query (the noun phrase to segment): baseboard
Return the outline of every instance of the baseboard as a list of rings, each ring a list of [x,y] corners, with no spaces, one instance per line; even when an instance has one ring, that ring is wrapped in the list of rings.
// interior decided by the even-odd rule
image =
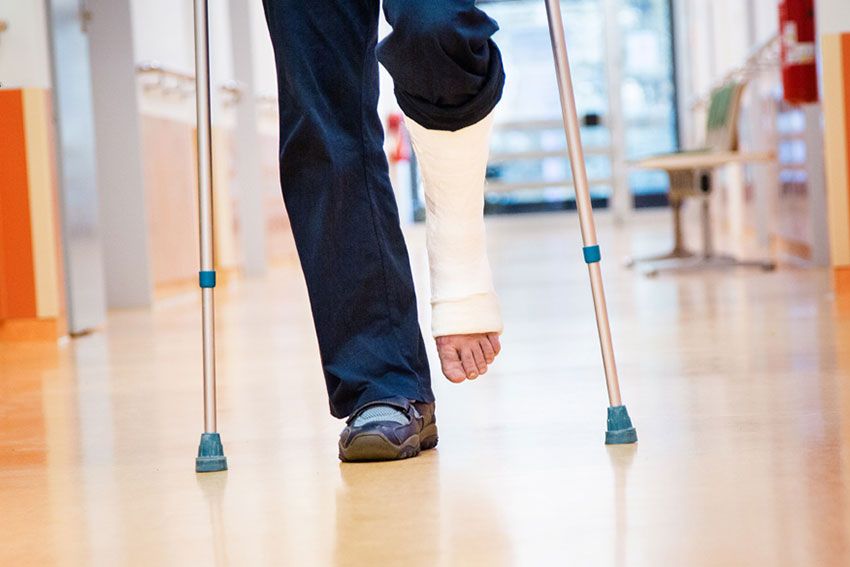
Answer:
[[[23,319],[9,319],[0,321],[0,343],[5,342],[51,342],[56,341],[67,335],[67,327],[63,319],[49,318],[38,319],[33,317]]]

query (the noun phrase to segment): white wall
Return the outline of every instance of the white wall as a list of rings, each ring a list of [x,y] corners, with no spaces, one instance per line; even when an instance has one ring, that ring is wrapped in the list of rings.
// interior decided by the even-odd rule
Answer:
[[[192,35],[193,31],[192,1],[175,2],[171,0],[132,0],[131,6],[134,35],[134,50],[138,62],[156,61],[169,68],[188,73],[192,72],[194,67]]]
[[[229,7],[229,2],[239,1],[260,4],[260,1],[248,0],[229,0],[225,2],[209,2],[210,34],[210,54],[211,80],[215,85],[234,81],[233,62],[231,39],[231,31]],[[190,33],[190,45],[194,46],[193,35]]]
[[[846,0],[815,0],[818,30],[819,34],[832,34],[842,32],[850,32],[850,3]]]
[[[132,11],[134,35],[134,46],[137,62],[157,61],[165,68],[186,73],[194,73],[194,42],[193,3],[189,1],[175,2],[171,0],[132,0]],[[228,11],[226,2],[209,2],[211,77],[214,83],[233,80]]]
[[[692,64],[694,81],[690,89],[692,95],[701,96],[722,76],[742,63],[750,52],[776,34],[778,29],[778,0],[675,0],[678,10],[685,9],[687,14],[687,28],[684,32],[687,38],[685,42],[690,48],[686,57]]]
[[[0,85],[4,88],[15,88],[26,87],[49,88],[50,84],[49,54],[45,5],[43,0],[1,0],[0,5],[0,19],[8,23],[8,30],[0,34]]]
[[[251,30],[252,36],[252,47],[255,64],[254,70],[255,92],[261,96],[276,96],[277,92],[276,71],[273,51],[261,1],[251,2],[252,8]]]
[[[760,44],[770,39],[778,30],[778,4],[777,0],[750,0],[753,4],[753,13],[754,19],[753,26],[755,33],[755,39],[756,43]]]
[[[694,144],[700,137],[699,133],[703,116],[691,111],[694,101],[707,95],[716,82],[733,69],[741,65],[752,51],[774,36],[778,30],[778,0],[674,0],[674,9],[678,26],[677,61],[679,68],[680,119],[682,123],[683,141]],[[838,2],[845,2],[848,0],[834,0]]]
[[[143,173],[140,125],[136,95],[135,60],[130,0],[88,0],[93,15],[88,34],[91,60],[100,211],[100,225],[102,229],[107,300],[109,308],[148,307],[153,302],[153,285],[150,253],[148,212]]]
[[[194,18],[193,1],[175,2],[171,0],[131,0],[134,53],[136,64],[155,62],[167,70],[187,74],[194,74]],[[220,85],[234,81],[228,8],[228,2],[209,2],[210,33],[210,60],[213,110],[213,121],[218,124],[232,122],[231,113],[223,112]],[[140,91],[140,109],[143,114],[157,116],[185,122],[194,122],[194,96],[174,97]]]
[[[753,46],[749,41],[749,22],[747,18],[747,2],[740,0],[709,0],[710,14],[713,24],[713,36],[711,40],[715,53],[715,59],[716,63],[715,72],[721,75],[740,65]]]

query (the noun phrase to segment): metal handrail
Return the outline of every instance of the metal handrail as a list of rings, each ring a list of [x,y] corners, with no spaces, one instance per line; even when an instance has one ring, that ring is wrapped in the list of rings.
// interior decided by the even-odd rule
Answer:
[[[552,150],[502,152],[492,152],[489,159],[490,163],[498,163],[507,161],[538,160],[549,158],[564,158],[564,149]],[[593,155],[610,156],[612,152],[610,146],[585,149],[585,155]]]
[[[278,98],[276,95],[266,94],[259,94],[255,96],[255,100],[261,112],[277,112],[278,108]]]
[[[536,130],[563,129],[563,124],[558,118],[553,119],[516,120],[495,122],[494,127],[495,130]]]
[[[195,83],[195,75],[191,73],[179,71],[173,69],[165,68],[160,62],[153,60],[150,61],[139,63],[136,67],[137,74],[153,74],[166,77],[173,78],[183,81]]]
[[[487,193],[502,193],[526,190],[537,190],[549,188],[570,188],[574,189],[575,185],[572,179],[566,177],[561,179],[553,180],[523,181],[510,182],[494,181],[487,181],[485,189]],[[600,186],[609,187],[613,184],[613,179],[609,177],[605,178],[592,178],[588,179],[588,185],[596,187]]]
[[[571,176],[559,179],[554,179],[527,181],[505,181],[491,180],[487,182],[486,193],[500,193],[561,187],[575,188]],[[539,160],[553,158],[567,158],[566,150],[561,148],[556,150],[537,150],[495,151],[490,154],[488,164],[492,164],[528,160]],[[563,121],[555,119],[534,119],[532,120],[513,120],[496,123],[494,129],[501,130],[529,131],[563,129]],[[613,164],[614,156],[614,148],[611,144],[584,149],[584,156],[607,156]],[[613,186],[614,178],[596,178],[587,180],[590,186]],[[598,126],[605,126],[604,119]]]
[[[157,61],[140,62],[136,67],[136,74],[141,77],[153,77],[153,80],[144,82],[142,86],[145,91],[156,91],[166,95],[175,94],[182,98],[193,97],[195,92],[195,74],[164,67]],[[230,106],[237,103],[243,95],[244,90],[241,84],[236,81],[228,81],[218,86],[219,91],[223,96],[223,105]]]
[[[693,99],[690,106],[691,111],[707,106],[713,92],[732,81],[745,81],[753,77],[757,72],[767,69],[774,69],[778,67],[779,59],[779,48],[781,44],[781,38],[778,34],[773,36],[752,50],[745,60],[743,64],[730,70],[719,79],[713,82],[710,88],[703,94]]]

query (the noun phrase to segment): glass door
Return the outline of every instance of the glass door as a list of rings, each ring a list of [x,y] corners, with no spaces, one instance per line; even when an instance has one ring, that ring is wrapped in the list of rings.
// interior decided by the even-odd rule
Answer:
[[[671,0],[614,0],[618,5],[618,22],[614,32],[621,38],[621,95],[623,122],[624,157],[628,161],[676,151],[679,147],[677,105],[675,81]],[[635,207],[666,205],[666,197],[669,184],[666,173],[643,170],[628,174],[628,185]]]
[[[652,173],[625,175],[625,161],[650,154],[671,151],[677,148],[670,0],[561,0],[577,103],[594,206],[608,207],[618,181],[629,195],[629,206],[664,201],[667,179]],[[497,110],[488,175],[485,211],[493,213],[573,209],[575,201],[562,124],[544,0],[479,1],[479,6],[500,23],[500,31],[494,36],[502,51],[507,77],[503,98]],[[620,98],[608,96],[612,65],[617,64]],[[423,198],[421,183],[416,183],[414,199],[421,218]],[[607,48],[618,44],[621,56],[608,59]],[[606,23],[606,12],[617,14],[611,30]],[[611,110],[612,101],[622,107]]]

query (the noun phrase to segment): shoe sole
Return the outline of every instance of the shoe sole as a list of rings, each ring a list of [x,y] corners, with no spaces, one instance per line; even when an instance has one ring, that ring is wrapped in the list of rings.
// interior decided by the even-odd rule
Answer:
[[[395,445],[382,435],[358,435],[347,447],[339,446],[339,459],[344,462],[359,462],[400,460],[415,457],[420,453],[420,438],[418,434],[411,436],[400,445]]]
[[[339,459],[344,462],[365,462],[401,460],[418,456],[421,451],[434,449],[437,445],[439,440],[436,424],[432,423],[426,426],[419,435],[413,435],[400,445],[396,445],[381,435],[360,435],[347,447],[339,446]]]

